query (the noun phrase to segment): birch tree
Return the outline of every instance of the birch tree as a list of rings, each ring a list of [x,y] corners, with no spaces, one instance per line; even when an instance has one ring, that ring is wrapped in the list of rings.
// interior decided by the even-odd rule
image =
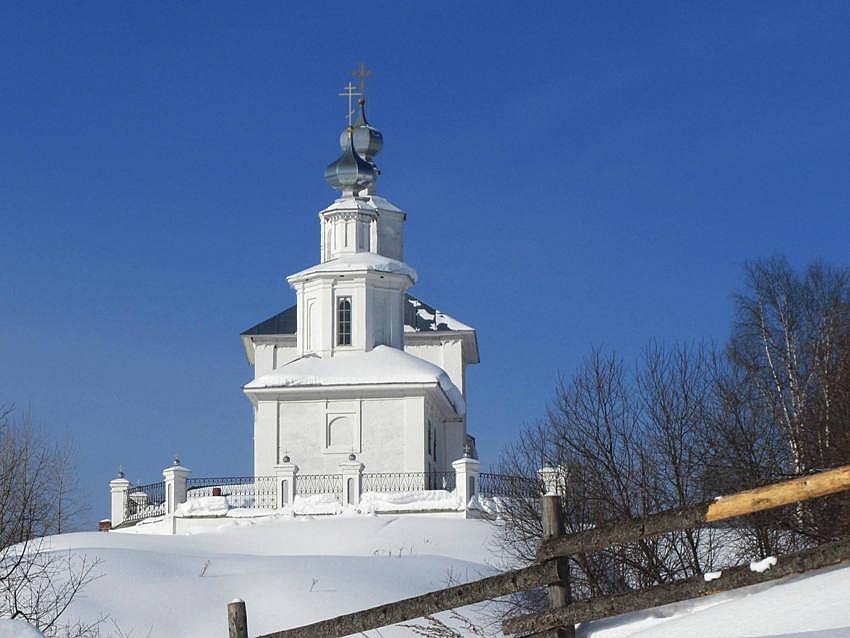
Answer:
[[[848,457],[848,394],[846,387],[850,357],[850,274],[849,270],[815,263],[799,276],[784,258],[772,258],[747,263],[745,290],[736,296],[736,311],[729,351],[732,362],[744,372],[744,382],[755,388],[757,397],[781,426],[791,454],[789,472],[795,474],[830,466]]]

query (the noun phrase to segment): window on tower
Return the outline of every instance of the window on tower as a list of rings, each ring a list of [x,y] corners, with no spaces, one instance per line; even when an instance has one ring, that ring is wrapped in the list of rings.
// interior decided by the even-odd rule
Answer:
[[[340,297],[337,301],[337,345],[344,346],[351,345],[351,297]]]

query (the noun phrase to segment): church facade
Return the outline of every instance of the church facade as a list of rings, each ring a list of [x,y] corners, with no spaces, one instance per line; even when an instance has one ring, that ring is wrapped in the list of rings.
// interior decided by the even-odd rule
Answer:
[[[325,179],[341,195],[319,214],[321,262],[286,277],[296,296],[296,304],[248,329],[240,336],[255,377],[243,387],[254,411],[254,475],[273,475],[283,467],[298,466],[299,474],[336,474],[344,464],[361,463],[367,473],[450,472],[452,462],[474,451],[474,441],[466,431],[466,368],[480,361],[475,330],[408,293],[416,282],[418,273],[403,260],[404,212],[377,193],[375,157],[383,145],[381,133],[366,121],[364,100],[361,96],[358,118],[340,135],[341,157],[326,168]]]

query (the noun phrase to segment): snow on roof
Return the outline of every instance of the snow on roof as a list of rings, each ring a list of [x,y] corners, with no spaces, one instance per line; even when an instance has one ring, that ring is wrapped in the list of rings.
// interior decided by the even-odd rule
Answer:
[[[369,197],[370,203],[378,209],[382,211],[390,211],[404,214],[402,210],[383,197],[372,193]]]
[[[333,357],[323,358],[313,355],[301,357],[251,381],[244,388],[248,390],[266,388],[420,383],[438,383],[459,416],[465,414],[465,403],[461,393],[444,370],[420,358],[388,346],[380,345],[367,352],[339,352]]]
[[[408,294],[405,300],[404,316],[405,332],[436,331],[473,331],[471,327],[444,313],[416,298]]]
[[[381,255],[369,252],[361,252],[339,257],[322,263],[289,276],[286,280],[290,281],[313,274],[342,272],[373,271],[406,275],[415,283],[418,277],[416,271],[406,263]]]
[[[443,331],[472,331],[473,328],[438,310],[410,294],[406,294],[404,310],[404,332]],[[244,331],[241,335],[280,335],[295,334],[297,330],[297,306],[294,305]]]
[[[364,210],[370,213],[383,212],[394,212],[404,214],[402,210],[383,197],[375,194],[373,194],[366,198],[360,197],[342,196],[338,198],[321,212],[324,213],[336,211]]]
[[[344,196],[339,197],[331,204],[322,211],[322,213],[336,211],[341,211],[364,210],[374,214],[376,207],[374,203],[368,199],[358,197]]]

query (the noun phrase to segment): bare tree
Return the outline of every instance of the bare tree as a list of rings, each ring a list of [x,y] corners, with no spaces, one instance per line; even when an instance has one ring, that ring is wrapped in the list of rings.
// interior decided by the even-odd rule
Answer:
[[[63,615],[82,587],[93,579],[96,561],[68,553],[51,551],[47,535],[60,532],[68,513],[67,505],[71,495],[70,457],[64,448],[53,448],[39,439],[28,417],[15,420],[11,406],[0,408],[0,617],[22,618],[49,636],[73,637],[95,635],[98,623],[91,625],[64,622]]]
[[[746,287],[736,298],[736,312],[729,352],[731,363],[740,371],[739,382],[745,386],[755,409],[761,409],[781,427],[789,453],[787,465],[775,469],[788,474],[799,474],[843,463],[850,457],[850,426],[847,421],[850,405],[847,383],[850,367],[850,271],[815,262],[800,276],[783,257],[753,261],[746,266]],[[848,499],[832,498],[797,509],[796,530],[822,540],[850,531]]]
[[[723,351],[703,346],[648,346],[632,371],[615,355],[595,349],[570,378],[560,378],[547,417],[524,429],[500,457],[498,472],[534,479],[542,466],[555,469],[568,534],[615,519],[637,518],[663,509],[681,507],[783,478],[848,462],[850,455],[850,271],[815,263],[799,276],[784,259],[773,258],[747,264],[745,291],[736,296],[736,311],[729,343]],[[644,587],[706,572],[731,562],[785,552],[850,533],[850,497],[832,496],[798,507],[760,513],[718,525],[686,530],[594,553],[570,556],[571,586],[576,597],[596,596]],[[532,562],[543,533],[537,499],[520,498],[504,500],[500,512],[503,548],[516,559]],[[513,608],[535,609],[545,604],[545,597],[532,593],[512,599]]]
[[[652,343],[631,371],[614,355],[594,350],[570,379],[560,379],[547,417],[524,431],[502,456],[498,471],[533,478],[540,466],[558,468],[568,531],[576,531],[613,519],[633,518],[841,463],[850,458],[850,271],[815,263],[799,276],[783,258],[748,263],[745,290],[737,296],[731,340],[724,351],[697,345],[665,347]],[[598,595],[661,583],[711,570],[722,561],[779,553],[850,532],[850,498],[830,497],[790,511],[766,512],[718,526],[687,530],[590,555],[571,556],[576,595]],[[505,548],[516,557],[531,561],[542,533],[536,502],[516,498],[503,506]]]
[[[499,468],[501,472],[531,476],[543,465],[559,468],[565,495],[563,503],[567,531],[573,532],[611,520],[641,517],[658,510],[691,504],[704,499],[705,457],[700,448],[705,438],[704,428],[712,394],[710,358],[703,347],[678,347],[667,350],[652,344],[632,372],[616,356],[595,349],[571,379],[559,381],[554,402],[543,422],[523,432],[518,442],[505,451]],[[713,529],[695,529],[637,542],[590,555],[573,555],[573,586],[577,595],[600,595],[653,585],[703,572],[714,564],[716,551]],[[504,505],[504,534],[507,547],[517,556],[530,560],[542,534],[535,502],[514,499]]]
[[[814,467],[831,465],[846,439],[847,425],[838,421],[847,408],[842,379],[847,373],[847,343],[850,338],[850,272],[816,263],[809,267],[803,276],[798,275],[784,258],[772,258],[746,264],[746,289],[735,297],[737,310],[729,349],[731,360],[747,374],[745,380],[757,390],[760,398],[783,428],[792,456],[791,472],[798,474]]]

